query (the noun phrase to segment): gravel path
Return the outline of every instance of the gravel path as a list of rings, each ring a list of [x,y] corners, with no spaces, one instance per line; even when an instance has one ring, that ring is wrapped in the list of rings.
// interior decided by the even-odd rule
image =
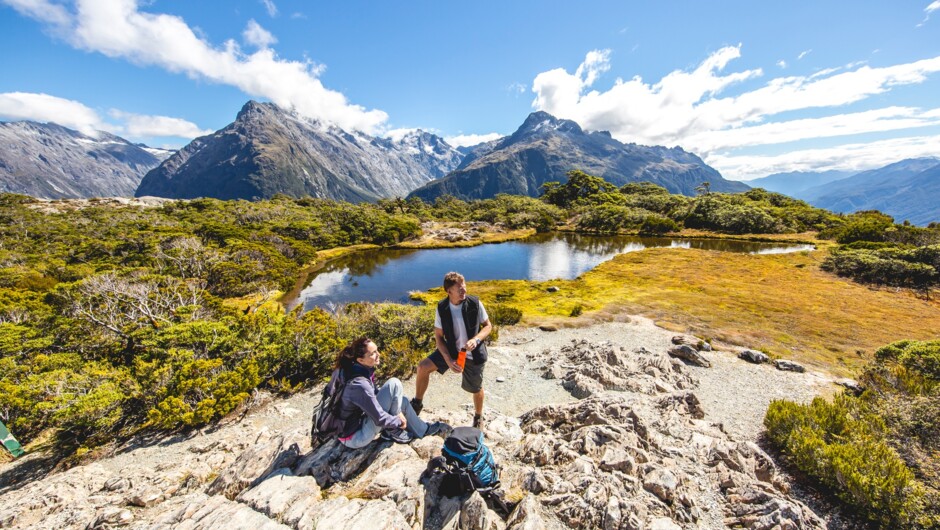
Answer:
[[[599,323],[580,328],[563,328],[552,333],[529,327],[513,327],[501,329],[499,342],[489,347],[490,359],[484,373],[485,407],[510,416],[518,416],[536,406],[568,402],[575,400],[557,381],[541,378],[540,362],[529,360],[528,356],[556,351],[573,340],[586,340],[599,343],[608,341],[629,351],[644,347],[650,352],[665,351],[672,347],[671,338],[677,334],[661,328],[645,317],[629,317],[628,321]],[[816,395],[832,393],[834,388],[832,376],[817,372],[796,373],[779,371],[769,364],[754,365],[737,358],[737,352],[714,351],[702,354],[712,363],[712,368],[686,367],[700,383],[694,392],[701,402],[709,421],[723,424],[725,431],[737,439],[756,439],[763,428],[762,422],[769,403],[776,398],[808,403]],[[451,372],[443,375],[432,374],[429,389],[424,399],[426,409],[432,412],[439,408],[451,408],[456,404],[469,415],[472,408],[472,397],[460,389],[460,376]],[[405,393],[414,396],[414,378],[405,382]]]

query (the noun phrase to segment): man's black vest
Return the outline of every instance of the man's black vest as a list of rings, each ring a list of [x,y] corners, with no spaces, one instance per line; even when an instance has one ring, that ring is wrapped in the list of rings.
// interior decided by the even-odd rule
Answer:
[[[456,360],[458,349],[456,345],[456,335],[449,305],[449,298],[445,298],[438,304],[437,309],[441,321],[444,338],[452,359]],[[478,298],[468,295],[461,304],[461,310],[464,324],[466,328],[468,340],[476,335],[480,329],[479,315],[481,306]],[[487,359],[487,353],[485,341],[480,341],[478,347],[472,351],[472,359],[475,364],[484,364]]]

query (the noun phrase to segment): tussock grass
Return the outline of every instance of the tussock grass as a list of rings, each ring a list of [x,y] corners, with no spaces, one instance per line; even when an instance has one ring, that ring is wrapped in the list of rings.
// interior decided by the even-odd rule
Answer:
[[[620,312],[644,315],[669,329],[729,344],[763,350],[773,356],[795,360],[841,375],[851,375],[869,359],[877,348],[900,339],[934,339],[940,329],[940,301],[920,299],[907,290],[873,289],[822,271],[819,266],[827,253],[820,251],[773,255],[753,255],[690,249],[649,249],[620,255],[573,280],[534,282],[524,280],[472,282],[468,291],[491,303],[496,301],[523,310],[523,321],[528,324],[559,323],[583,324],[586,316],[608,321]],[[440,298],[443,292],[438,288],[418,297],[429,302]],[[584,314],[576,319],[569,317],[575,306],[582,305]],[[560,291],[551,294],[545,290],[554,284]]]

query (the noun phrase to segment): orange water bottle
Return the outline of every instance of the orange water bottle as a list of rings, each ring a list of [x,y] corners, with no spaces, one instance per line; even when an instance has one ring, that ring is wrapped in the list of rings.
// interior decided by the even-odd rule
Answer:
[[[465,365],[467,350],[466,352],[466,347],[462,348],[461,348],[459,352],[457,357],[456,364],[462,369],[463,369]]]

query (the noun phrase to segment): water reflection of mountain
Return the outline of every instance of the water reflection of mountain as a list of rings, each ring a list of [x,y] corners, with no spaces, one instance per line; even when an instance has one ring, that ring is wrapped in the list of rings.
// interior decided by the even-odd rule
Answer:
[[[418,251],[410,249],[405,250],[399,249],[392,250],[371,250],[353,253],[329,262],[321,269],[324,272],[334,272],[341,271],[346,272],[351,276],[371,276],[371,274],[385,264],[404,257]]]
[[[417,250],[371,250],[351,254],[327,263],[311,280],[300,296],[306,307],[362,301],[407,300],[408,290],[422,290],[439,285],[441,276],[448,270],[460,270],[472,281],[492,279],[527,279],[537,281],[575,278],[619,254],[657,247],[698,249],[745,253],[772,253],[811,250],[813,245],[798,245],[783,243],[766,243],[718,239],[688,239],[624,236],[599,236],[568,233],[539,234],[526,240],[497,245],[485,245],[469,248]]]

